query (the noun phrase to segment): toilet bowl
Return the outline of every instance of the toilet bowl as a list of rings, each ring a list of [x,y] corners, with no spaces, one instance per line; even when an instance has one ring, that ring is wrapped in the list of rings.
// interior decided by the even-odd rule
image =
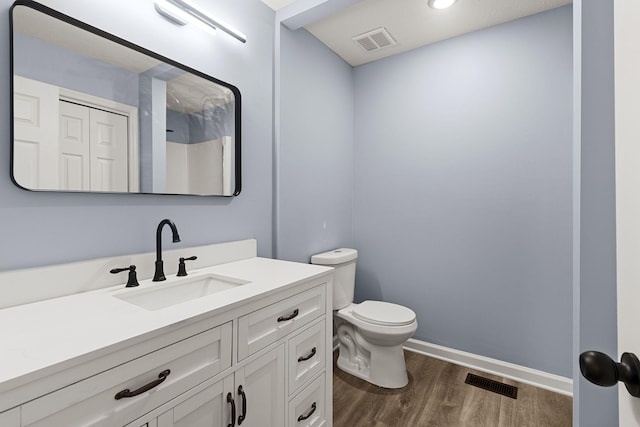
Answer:
[[[408,384],[408,379],[403,350],[403,345],[415,332],[417,328],[417,322],[413,311],[405,307],[390,303],[375,301],[365,301],[359,304],[354,304],[337,311],[336,316],[343,321],[338,325],[338,338],[340,345],[340,353],[337,363],[339,368],[348,373],[384,388],[402,388]],[[389,315],[392,311],[397,313],[395,318]],[[373,316],[373,308],[377,311]],[[364,310],[366,317],[361,314]]]
[[[402,388],[408,384],[403,345],[415,332],[417,328],[416,314],[410,309],[400,305],[379,301],[365,301],[358,304],[352,302],[355,283],[355,261],[357,257],[357,250],[342,248],[312,256],[311,263],[336,267],[333,285],[333,297],[334,318],[339,344],[338,368],[352,375],[384,388]]]

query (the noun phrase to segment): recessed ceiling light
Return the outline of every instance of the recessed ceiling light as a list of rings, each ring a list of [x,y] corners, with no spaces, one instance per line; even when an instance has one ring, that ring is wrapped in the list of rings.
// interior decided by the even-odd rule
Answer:
[[[429,7],[436,9],[444,9],[449,7],[453,5],[457,0],[428,0],[428,3]]]

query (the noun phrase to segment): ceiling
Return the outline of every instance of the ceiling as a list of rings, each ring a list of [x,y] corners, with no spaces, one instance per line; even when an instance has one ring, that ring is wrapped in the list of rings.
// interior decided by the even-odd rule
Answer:
[[[342,10],[333,15],[304,27],[311,33],[346,61],[353,66],[359,65],[460,35],[572,3],[572,0],[459,0],[448,9],[438,10],[427,7],[427,0],[362,0]],[[353,38],[383,26],[397,44],[369,52],[365,51]],[[276,10],[295,2],[295,0],[261,0]]]

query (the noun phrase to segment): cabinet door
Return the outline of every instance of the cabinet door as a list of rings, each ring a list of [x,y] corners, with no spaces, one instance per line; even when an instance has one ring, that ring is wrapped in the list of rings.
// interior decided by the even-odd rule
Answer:
[[[5,412],[0,413],[0,426],[5,427],[20,427],[20,408],[15,408]]]
[[[235,403],[229,401],[233,396],[233,374],[220,381],[209,386],[184,400],[157,418],[157,427],[226,427],[232,424],[232,407]]]
[[[266,354],[249,363],[235,372],[235,397],[238,416],[236,425],[242,427],[284,427],[284,401],[285,391],[284,368],[285,351],[284,344]]]

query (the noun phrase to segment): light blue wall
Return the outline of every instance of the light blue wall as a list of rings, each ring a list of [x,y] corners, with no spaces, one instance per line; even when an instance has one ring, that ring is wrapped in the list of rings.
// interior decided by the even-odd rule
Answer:
[[[42,41],[17,32],[14,36],[14,72],[21,76],[107,99],[134,106],[138,106],[138,74],[123,69],[101,61],[81,55],[66,49]]]
[[[534,173],[530,180],[517,174],[517,168],[540,173],[534,162],[565,161],[565,147],[551,147],[546,156],[510,162],[501,156],[514,154],[503,141],[531,140],[548,147],[551,139],[538,137],[566,120],[566,111],[553,123],[524,124],[532,135],[509,138],[518,127],[505,119],[497,125],[456,121],[445,131],[442,145],[435,139],[414,139],[402,128],[385,136],[389,160],[397,159],[408,146],[422,154],[428,149],[427,164],[437,166],[435,158],[445,163],[434,171],[383,167],[377,173],[386,178],[363,185],[366,169],[358,172],[358,187],[362,192],[355,209],[356,237],[340,240],[351,232],[347,222],[331,228],[349,213],[349,195],[327,191],[318,181],[347,179],[354,160],[342,120],[324,120],[336,107],[317,108],[312,99],[295,89],[312,89],[323,106],[331,95],[342,106],[354,103],[338,94],[349,94],[345,66],[303,31],[283,36],[292,53],[283,53],[283,70],[288,73],[283,92],[283,123],[292,127],[283,143],[282,208],[287,210],[280,235],[283,257],[305,261],[310,254],[330,247],[353,244],[361,247],[360,284],[368,289],[357,296],[371,295],[427,308],[420,314],[422,338],[439,337],[443,329],[452,327],[456,341],[477,332],[486,340],[487,354],[521,347],[549,360],[560,360],[559,372],[567,376],[565,346],[571,336],[564,329],[569,323],[548,298],[552,284],[556,302],[569,310],[561,279],[524,287],[523,281],[559,275],[557,266],[543,275],[535,266],[546,253],[522,253],[522,246],[514,244],[512,254],[495,242],[517,229],[515,236],[526,241],[532,228],[546,238],[551,233],[539,221],[555,221],[551,216],[525,216],[531,210],[540,209],[540,192],[527,184],[552,182]],[[0,149],[0,176],[0,220],[4,226],[0,246],[0,270],[152,250],[156,221],[167,216],[176,220],[186,245],[257,237],[262,256],[271,255],[271,133],[273,12],[258,0],[224,0],[215,3],[216,12],[250,35],[246,46],[221,34],[212,39],[193,29],[172,27],[154,13],[150,3],[115,0],[108,2],[78,2],[71,0],[45,0],[41,2],[239,87],[243,95],[243,192],[239,198],[225,199],[169,196],[29,193],[17,188],[9,181],[9,104],[0,105],[0,125],[6,142]],[[596,0],[575,0],[574,6],[581,33],[577,33],[584,52],[576,65],[582,66],[582,173],[581,284],[576,293],[578,350],[596,349],[616,354],[613,174],[612,4]],[[507,83],[492,77],[473,85],[473,79],[496,58],[504,60],[504,52],[513,51],[511,66],[532,61],[518,45],[552,43],[551,53],[566,49],[566,34],[554,39],[544,34],[523,39],[520,32],[537,26],[545,14],[455,39],[395,58],[408,63],[444,55],[449,47],[480,58],[470,66],[465,58],[438,66],[445,83],[465,86],[471,94],[453,90],[438,100],[461,94],[448,104],[459,115],[498,105],[494,90]],[[581,427],[617,426],[617,389],[596,387],[576,378],[576,409]],[[474,217],[482,216],[489,231],[482,242],[481,230],[452,227],[465,212],[445,212],[433,194],[469,184],[482,196],[488,196],[485,182],[509,195],[522,196],[502,205],[507,196],[479,197],[465,206],[458,199],[475,194],[447,193],[443,200],[468,208]],[[406,106],[420,85],[401,85],[396,93],[386,85],[375,88],[386,94],[383,104],[404,124],[416,118]],[[487,154],[487,146],[465,146],[480,158],[497,166],[494,178],[473,161],[454,157],[453,148],[465,143],[461,129],[484,131],[473,138],[486,144],[486,132],[495,136],[488,145],[496,151]],[[341,128],[343,143],[326,150],[342,152],[345,160],[334,163],[320,148],[335,141],[314,136],[322,122]],[[552,92],[545,86],[515,86],[509,105],[520,112],[522,99],[540,99]],[[328,93],[314,89],[325,68],[316,69],[304,61],[322,68],[326,56],[340,84],[322,86]],[[9,63],[0,61],[0,96],[9,100]],[[424,216],[452,225],[446,230],[413,228]],[[363,151],[364,140],[358,139],[358,170],[380,145],[374,138],[369,155]],[[553,237],[554,247],[543,247],[565,258],[565,234]],[[543,195],[551,200],[566,189],[565,176]],[[404,252],[389,229],[395,230],[418,251]],[[0,57],[9,58],[9,36],[0,33]],[[378,250],[366,243],[365,228],[380,236]],[[417,132],[437,133],[430,115],[424,115],[417,122],[430,122]],[[521,302],[544,306],[529,323],[522,319],[533,312]],[[358,69],[381,67],[401,71],[392,59]],[[10,0],[0,0],[0,19],[7,23]],[[391,276],[405,263],[412,271],[399,281]],[[500,33],[497,51],[482,49],[483,42],[495,38]],[[556,319],[541,338],[538,329],[546,316]],[[454,254],[441,268],[433,259],[438,253]],[[544,19],[565,21],[567,12],[560,9]],[[514,280],[485,289],[487,278]],[[558,202],[555,219],[566,216],[565,199]],[[521,333],[501,335],[505,322]],[[520,71],[534,83],[539,77],[528,68]],[[371,258],[385,259],[374,275]],[[530,195],[539,196],[526,210],[522,205]],[[556,34],[557,25],[544,26],[545,33]],[[315,204],[314,194],[334,208]],[[487,55],[465,50],[474,44]],[[504,187],[507,175],[518,190]],[[439,182],[420,181],[438,173]],[[505,310],[505,316],[497,316],[488,309]],[[413,156],[405,155],[402,164],[414,162]],[[513,274],[517,260],[523,274]],[[386,74],[384,80],[396,81],[398,77]],[[382,218],[378,211],[389,213],[392,219]],[[322,221],[331,214],[326,231]],[[490,220],[499,213],[504,222]],[[468,343],[476,345],[478,340],[472,335]],[[517,112],[502,112],[509,118]],[[423,101],[434,102],[425,94]],[[285,67],[300,67],[300,72]]]
[[[167,109],[166,119],[167,123],[167,133],[166,137],[167,141],[178,143],[187,144],[190,142],[189,121],[189,115],[187,114]]]
[[[355,144],[354,245],[360,252],[357,273],[356,300],[377,299],[403,304],[415,310],[420,324],[414,337],[422,340],[568,377],[572,376],[572,236],[572,8],[568,6],[476,32],[355,68]]]
[[[235,111],[234,103],[229,103],[223,105],[217,106],[211,109],[190,114],[189,116],[190,136],[190,143],[194,143],[208,141],[226,136],[234,136],[234,123]]]
[[[139,165],[140,191],[144,193],[164,193],[166,188],[166,142],[167,116],[166,112],[167,100],[167,85],[165,80],[155,77],[153,72],[147,72],[139,74]]]
[[[155,247],[155,227],[162,218],[173,218],[179,229],[183,242],[172,246],[188,246],[256,237],[260,256],[271,256],[272,94],[274,12],[259,0],[222,0],[207,5],[215,15],[241,29],[248,37],[247,43],[243,44],[221,33],[214,37],[192,27],[178,27],[169,23],[155,12],[151,1],[112,0],[108,2],[80,2],[73,0],[45,0],[45,4],[165,56],[240,87],[243,98],[243,191],[238,198],[223,198],[176,196],[38,193],[20,190],[10,181],[10,117],[8,100],[0,105],[0,133],[4,142],[0,147],[0,196],[0,222],[3,228],[0,244],[0,270],[6,270],[128,253],[153,251]],[[10,100],[9,61],[0,61],[0,98]],[[0,33],[0,58],[9,58],[9,33],[4,31]],[[0,21],[8,23],[11,0],[0,0]]]
[[[278,204],[280,213],[277,230],[278,258],[309,263],[310,255],[338,247],[353,245],[352,222],[353,179],[353,118],[354,114],[352,68],[304,29],[292,31],[280,26],[281,30],[281,106],[280,139]]]
[[[599,387],[587,382],[578,372],[578,353],[589,350],[603,351],[615,359],[619,356],[617,345],[616,259],[615,232],[615,161],[614,138],[614,67],[613,2],[594,0],[578,0],[576,6],[576,22],[580,23],[576,63],[581,67],[580,84],[577,89],[580,98],[576,118],[580,144],[577,159],[580,163],[579,212],[579,244],[580,256],[577,267],[578,279],[575,305],[578,310],[574,332],[577,336],[577,343],[574,355],[574,395],[577,400],[574,416],[580,427],[618,426],[618,388],[622,386],[607,388]]]
[[[173,110],[167,109],[167,128],[173,132],[167,132],[167,140],[173,142],[186,144],[203,142],[218,139],[224,136],[234,136],[234,127],[233,125],[235,116],[234,103],[229,103],[203,111],[192,113],[183,113]]]

